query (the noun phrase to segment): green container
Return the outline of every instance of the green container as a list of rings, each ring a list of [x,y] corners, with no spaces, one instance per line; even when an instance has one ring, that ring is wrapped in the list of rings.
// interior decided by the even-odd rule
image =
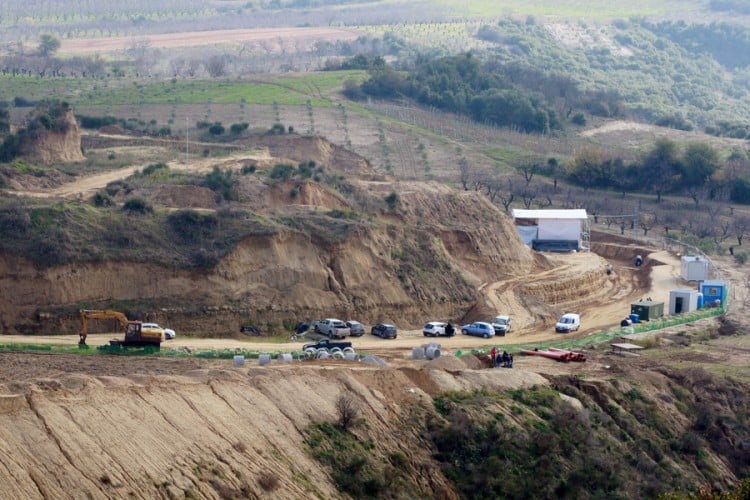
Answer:
[[[649,321],[663,317],[664,313],[664,302],[646,301],[642,301],[631,304],[631,313],[638,315],[640,321]]]

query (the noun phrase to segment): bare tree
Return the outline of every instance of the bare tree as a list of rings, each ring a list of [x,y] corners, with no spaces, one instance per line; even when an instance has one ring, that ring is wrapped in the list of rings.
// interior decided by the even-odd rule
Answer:
[[[170,67],[170,71],[173,77],[181,76],[186,66],[186,61],[183,57],[180,57],[170,60],[169,67]]]
[[[743,216],[735,216],[733,219],[732,229],[739,246],[742,246],[745,232],[747,231],[750,226],[750,218]]]
[[[539,165],[536,163],[522,163],[515,168],[518,172],[524,179],[527,187],[529,185],[538,169],[539,169]]]
[[[522,200],[523,204],[526,209],[530,209],[531,205],[538,196],[539,191],[537,187],[526,186],[522,189],[520,193],[519,193]]]
[[[508,214],[510,206],[514,200],[515,196],[512,181],[511,179],[507,179],[507,190],[498,192],[497,196],[504,209],[504,210]]]
[[[336,408],[338,415],[338,423],[341,429],[346,430],[356,423],[359,413],[359,409],[353,397],[348,394],[341,394],[336,401]]]
[[[694,201],[696,210],[698,207],[700,201],[708,199],[709,189],[707,185],[703,184],[704,185],[697,185],[689,186],[685,188],[685,194]]]
[[[714,241],[717,245],[724,241],[728,240],[732,235],[732,220],[727,217],[720,217],[718,221],[714,226]]]
[[[657,223],[658,219],[655,213],[641,213],[638,218],[638,225],[644,232],[644,236],[647,236],[649,230],[653,228]]]
[[[212,78],[216,78],[224,76],[226,73],[226,58],[222,55],[212,55],[205,64],[205,68],[207,72]]]
[[[552,205],[553,203],[551,196],[548,194],[546,194],[543,199],[539,200],[537,204],[540,209],[543,209],[547,207]]]
[[[495,199],[504,188],[505,184],[503,180],[487,175],[482,181],[483,186],[485,190],[486,194],[490,200],[494,203]]]
[[[464,190],[467,191],[471,178],[471,173],[468,160],[463,156],[458,160],[459,171],[460,173],[460,181]]]

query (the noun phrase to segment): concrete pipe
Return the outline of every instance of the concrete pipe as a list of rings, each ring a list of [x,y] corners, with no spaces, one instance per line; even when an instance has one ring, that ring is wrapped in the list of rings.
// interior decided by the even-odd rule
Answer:
[[[439,358],[441,354],[439,345],[437,346],[429,346],[425,351],[426,359],[431,360]]]

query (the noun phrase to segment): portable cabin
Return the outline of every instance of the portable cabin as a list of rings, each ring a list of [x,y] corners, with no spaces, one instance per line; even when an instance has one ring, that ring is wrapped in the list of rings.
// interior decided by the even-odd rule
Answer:
[[[698,309],[699,295],[700,291],[691,289],[678,289],[669,291],[669,315],[675,315],[694,311]]]
[[[526,209],[513,209],[512,214],[516,228],[522,241],[536,251],[556,251],[560,252],[573,251],[588,251],[590,247],[590,231],[587,213],[585,209],[542,209],[538,210]]]
[[[707,280],[700,283],[699,289],[703,296],[703,303],[704,307],[713,307],[722,306],[726,303],[726,299],[728,291],[726,282],[718,280]]]
[[[709,262],[706,258],[699,256],[682,256],[681,261],[681,277],[687,281],[705,281],[709,276]]]
[[[631,314],[637,314],[639,321],[649,321],[660,318],[664,315],[664,304],[665,303],[647,300],[631,304]]]

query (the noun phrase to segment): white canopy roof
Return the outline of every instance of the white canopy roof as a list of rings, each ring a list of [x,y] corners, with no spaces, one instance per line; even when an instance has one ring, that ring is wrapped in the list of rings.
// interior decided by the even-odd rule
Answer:
[[[585,209],[541,209],[537,210],[513,209],[512,212],[513,219],[555,219],[559,220],[563,219],[572,220],[586,220],[588,217]]]

